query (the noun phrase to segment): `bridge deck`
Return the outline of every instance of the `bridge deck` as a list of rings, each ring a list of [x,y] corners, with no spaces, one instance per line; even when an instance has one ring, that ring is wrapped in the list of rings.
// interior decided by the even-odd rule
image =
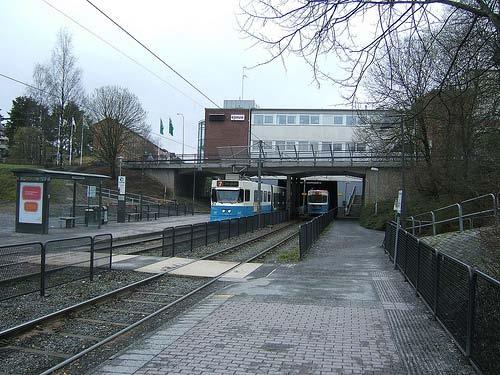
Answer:
[[[138,342],[94,372],[98,374],[200,374],[204,373],[231,374],[291,374],[470,374],[474,373],[442,329],[431,317],[398,272],[394,270],[380,247],[383,235],[360,227],[356,222],[338,221],[319,240],[306,260],[293,267],[281,266],[266,277],[250,278],[206,299],[189,311],[147,338]]]

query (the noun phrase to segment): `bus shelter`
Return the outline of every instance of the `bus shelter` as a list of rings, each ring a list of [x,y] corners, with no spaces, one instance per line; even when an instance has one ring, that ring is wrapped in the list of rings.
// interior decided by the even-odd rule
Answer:
[[[102,204],[102,181],[111,177],[104,175],[40,169],[22,168],[13,170],[17,180],[16,199],[16,213],[15,232],[30,233],[47,234],[49,229],[50,182],[57,179],[62,180],[68,180],[73,182],[72,208],[72,216],[66,217],[66,226],[75,226],[76,198],[76,191],[77,183],[96,186],[98,202],[97,218],[98,228],[101,226]]]

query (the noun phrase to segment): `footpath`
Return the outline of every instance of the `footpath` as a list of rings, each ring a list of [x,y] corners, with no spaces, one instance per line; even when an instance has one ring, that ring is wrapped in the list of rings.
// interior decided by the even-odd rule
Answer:
[[[263,278],[248,277],[245,281],[234,284],[206,298],[185,313],[147,337],[138,341],[91,372],[98,375],[223,374],[475,374],[473,370],[410,287],[399,272],[395,270],[380,246],[384,234],[362,228],[355,221],[337,221],[324,232],[304,261],[292,266],[282,265]]]
[[[161,231],[165,228],[178,225],[193,224],[209,221],[211,217],[207,214],[197,214],[193,215],[163,217],[156,220],[146,221],[137,221],[122,223],[110,223],[103,225],[98,230],[96,225],[88,226],[79,225],[74,228],[50,228],[48,234],[37,234],[17,233],[13,231],[14,223],[10,226],[6,226],[0,227],[0,237],[2,241],[2,245],[7,245],[37,241],[44,242],[50,240],[76,237],[81,236],[93,236],[99,234],[111,233],[115,239],[130,236],[147,232]]]

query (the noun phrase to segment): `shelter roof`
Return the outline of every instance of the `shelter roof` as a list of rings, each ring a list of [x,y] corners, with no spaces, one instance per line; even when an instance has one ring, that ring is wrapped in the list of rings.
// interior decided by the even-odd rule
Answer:
[[[102,181],[100,180],[111,178],[110,176],[97,174],[82,173],[66,171],[53,170],[32,168],[19,168],[12,171],[16,177],[32,177],[43,178],[60,179],[67,180],[90,181]]]

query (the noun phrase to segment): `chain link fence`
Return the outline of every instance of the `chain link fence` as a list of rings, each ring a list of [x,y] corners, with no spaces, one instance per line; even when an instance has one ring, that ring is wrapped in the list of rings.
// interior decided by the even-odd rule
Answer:
[[[450,335],[464,354],[484,374],[500,374],[500,334],[500,282],[465,263],[449,255],[439,252],[431,246],[405,230],[396,231],[396,224],[392,222],[387,225],[384,242],[384,248],[397,267],[405,276],[432,311],[435,317]]]
[[[323,230],[333,221],[336,210],[330,210],[330,211],[314,218],[306,223],[301,225],[299,228],[299,249],[300,259],[302,259],[312,246],[314,242],[316,242]]]

